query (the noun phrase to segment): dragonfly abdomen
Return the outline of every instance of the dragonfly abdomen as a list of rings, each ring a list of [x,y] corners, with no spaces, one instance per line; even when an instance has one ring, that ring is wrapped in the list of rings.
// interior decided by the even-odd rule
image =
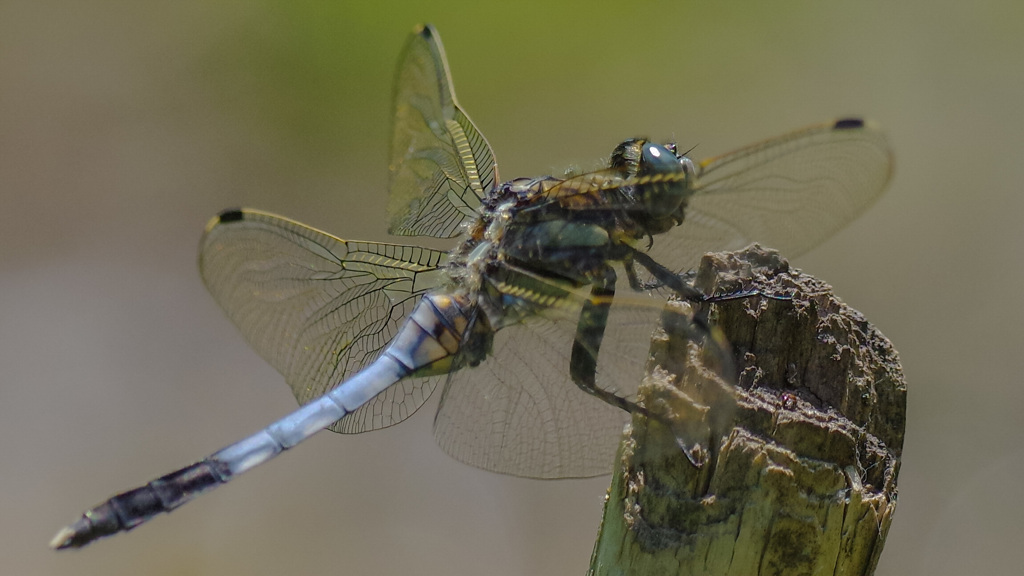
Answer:
[[[51,542],[51,547],[59,549],[83,546],[96,539],[129,530],[160,513],[168,512],[190,500],[199,494],[228,480],[231,474],[223,463],[208,458],[152,481],[144,486],[119,494],[83,514],[80,518],[57,534]]]
[[[60,531],[49,544],[57,549],[83,546],[97,539],[135,528],[161,513],[170,512],[201,494],[228,482],[236,476],[271,459],[347,415],[388,387],[409,374],[409,370],[393,358],[385,354],[343,384],[264,429],[215,453],[201,461],[161,477],[142,486],[116,495],[87,511],[73,523]]]
[[[455,360],[466,339],[470,337],[471,327],[475,309],[472,299],[449,291],[435,291],[427,294],[421,299],[384,353],[390,356],[407,368],[412,376],[432,376],[446,374],[456,367]],[[484,359],[478,354],[472,354],[467,350],[462,359],[473,363]]]
[[[453,368],[453,359],[459,351],[473,311],[468,299],[442,292],[425,295],[400,329],[392,343],[374,362],[332,390],[264,429],[215,453],[203,460],[156,479],[143,486],[118,494],[86,512],[73,523],[60,531],[51,542],[51,546],[58,549],[83,546],[94,540],[132,529],[161,513],[172,511],[202,493],[226,483],[236,476],[267,461],[348,415],[406,376],[425,376],[445,373]],[[484,354],[480,349],[470,357]]]

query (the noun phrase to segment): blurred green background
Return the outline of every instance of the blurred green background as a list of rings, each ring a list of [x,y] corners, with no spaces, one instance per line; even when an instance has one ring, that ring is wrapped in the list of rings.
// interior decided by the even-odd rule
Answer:
[[[824,279],[891,338],[902,356],[909,385],[909,421],[897,512],[878,575],[1019,574],[1024,561],[1022,478],[1024,299],[1020,298],[1024,205],[1024,5],[1015,2],[697,3],[656,1],[483,3],[184,0],[176,2],[1,0],[0,19],[0,569],[3,574],[584,574],[609,479],[544,482],[504,477],[463,466],[444,455],[431,439],[429,408],[399,427],[354,438],[325,434],[226,488],[126,536],[100,542],[80,552],[54,554],[45,547],[51,535],[85,507],[209,453],[292,410],[293,398],[281,378],[248,349],[204,291],[195,267],[196,246],[206,220],[222,208],[241,205],[274,211],[348,238],[383,240],[391,83],[398,53],[414,23],[433,21],[445,41],[459,98],[496,151],[503,178],[561,173],[568,165],[592,169],[625,137],[673,138],[699,158],[840,115],[865,115],[884,125],[896,152],[897,172],[885,197],[854,224],[794,264]]]

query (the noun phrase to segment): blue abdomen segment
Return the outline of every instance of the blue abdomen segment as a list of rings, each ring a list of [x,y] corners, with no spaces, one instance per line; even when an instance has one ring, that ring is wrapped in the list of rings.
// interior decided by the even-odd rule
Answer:
[[[474,309],[467,300],[443,293],[425,295],[386,350],[371,364],[323,396],[307,404],[264,429],[211,455],[200,461],[154,480],[140,487],[118,494],[84,513],[75,522],[61,530],[50,543],[51,547],[59,549],[83,546],[97,539],[132,529],[159,514],[171,511],[198,496],[267,461],[348,415],[398,381],[408,376],[441,374],[451,370]]]

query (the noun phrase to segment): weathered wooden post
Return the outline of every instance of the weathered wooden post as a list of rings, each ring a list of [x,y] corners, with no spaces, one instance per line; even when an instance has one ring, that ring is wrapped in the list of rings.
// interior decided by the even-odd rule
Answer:
[[[726,384],[707,349],[692,342],[693,326],[677,325],[680,313],[663,315],[665,329],[655,336],[648,375],[639,394],[656,419],[635,415],[621,448],[591,563],[590,574],[724,575],[743,576],[796,575],[865,576],[874,572],[896,505],[896,483],[904,435],[906,388],[898,358],[889,341],[859,314],[836,298],[828,285],[793,268],[775,252],[754,246],[740,252],[709,255],[702,262],[694,284],[706,294],[746,294],[705,304],[712,323],[731,345],[739,386]],[[678,311],[689,313],[684,303],[670,303]]]

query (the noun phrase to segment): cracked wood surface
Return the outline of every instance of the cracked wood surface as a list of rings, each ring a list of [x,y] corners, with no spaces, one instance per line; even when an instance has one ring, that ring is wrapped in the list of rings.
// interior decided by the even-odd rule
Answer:
[[[694,324],[679,321],[691,312],[688,303],[670,302],[653,342],[648,373],[640,397],[656,419],[634,416],[621,446],[591,564],[590,574],[652,574],[761,576],[778,575],[872,575],[893,516],[905,423],[906,387],[897,354],[888,340],[859,314],[836,298],[828,285],[793,268],[777,253],[754,245],[741,252],[706,255],[693,283],[706,294],[739,295],[704,305],[711,322],[731,346],[731,353],[714,355],[693,343]],[[721,374],[737,373],[738,386],[727,384]]]

